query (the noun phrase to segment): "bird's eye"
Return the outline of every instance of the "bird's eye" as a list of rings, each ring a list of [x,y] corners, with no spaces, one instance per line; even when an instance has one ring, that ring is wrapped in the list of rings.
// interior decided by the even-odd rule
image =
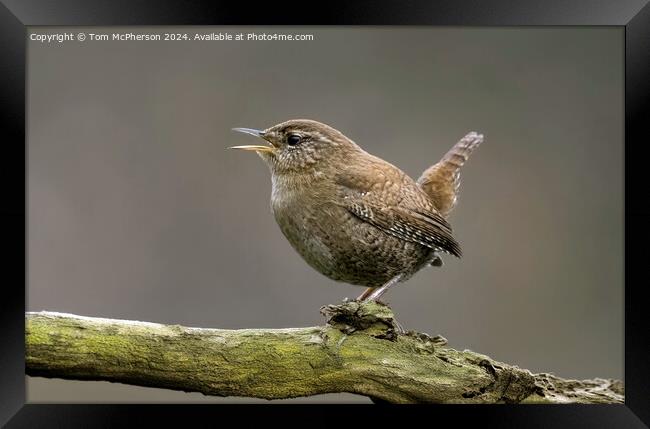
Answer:
[[[287,144],[291,146],[294,146],[300,143],[301,141],[301,136],[296,134],[290,134],[287,138]]]

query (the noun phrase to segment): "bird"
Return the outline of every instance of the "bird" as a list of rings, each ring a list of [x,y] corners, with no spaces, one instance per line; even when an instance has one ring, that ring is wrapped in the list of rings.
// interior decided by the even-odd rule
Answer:
[[[456,205],[460,182],[460,170],[470,155],[483,141],[484,136],[473,131],[458,141],[438,162],[427,169],[416,181],[394,165],[367,152],[340,131],[326,124],[310,119],[292,119],[261,130],[250,128],[235,128],[231,130],[255,136],[265,144],[234,146],[230,148],[258,153],[271,171],[271,210],[282,233],[298,254],[313,268],[330,279],[366,288],[356,301],[377,301],[394,285],[405,282],[425,266],[443,266],[442,253],[460,258],[462,254],[460,243],[454,238],[448,216]]]

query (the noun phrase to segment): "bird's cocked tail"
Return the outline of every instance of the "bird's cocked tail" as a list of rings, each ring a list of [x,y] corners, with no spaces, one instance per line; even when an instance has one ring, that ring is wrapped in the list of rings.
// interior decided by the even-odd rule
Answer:
[[[483,135],[475,132],[471,132],[464,137],[458,142],[444,155],[440,161],[426,170],[417,181],[418,185],[431,197],[440,214],[446,217],[456,205],[458,191],[460,184],[460,169],[467,160],[472,152],[483,142]]]

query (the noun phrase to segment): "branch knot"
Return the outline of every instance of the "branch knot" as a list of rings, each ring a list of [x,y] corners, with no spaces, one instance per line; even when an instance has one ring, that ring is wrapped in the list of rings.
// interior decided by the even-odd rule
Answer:
[[[398,328],[396,324],[392,309],[383,303],[372,301],[368,302],[350,301],[344,301],[340,304],[331,304],[322,307],[320,311],[327,319],[327,324],[337,329],[346,334],[351,334],[357,331],[364,331],[368,334],[374,337],[394,341],[397,337]]]

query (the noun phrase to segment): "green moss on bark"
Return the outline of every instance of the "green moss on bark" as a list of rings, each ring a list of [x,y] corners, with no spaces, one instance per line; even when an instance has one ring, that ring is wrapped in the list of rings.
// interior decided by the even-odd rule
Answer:
[[[568,402],[623,403],[622,383],[615,380],[565,380],[546,374],[537,374],[495,361],[486,356],[469,351],[458,351],[447,347],[445,338],[416,333],[399,334],[390,307],[376,303],[362,304],[352,301],[322,308],[328,322],[324,326],[306,328],[229,330],[191,328],[150,323],[94,318],[56,313],[26,313],[26,365],[28,375],[84,380],[105,380],[130,384],[200,392],[207,395],[236,396],[276,399],[336,392],[351,392],[394,403],[564,403]]]

